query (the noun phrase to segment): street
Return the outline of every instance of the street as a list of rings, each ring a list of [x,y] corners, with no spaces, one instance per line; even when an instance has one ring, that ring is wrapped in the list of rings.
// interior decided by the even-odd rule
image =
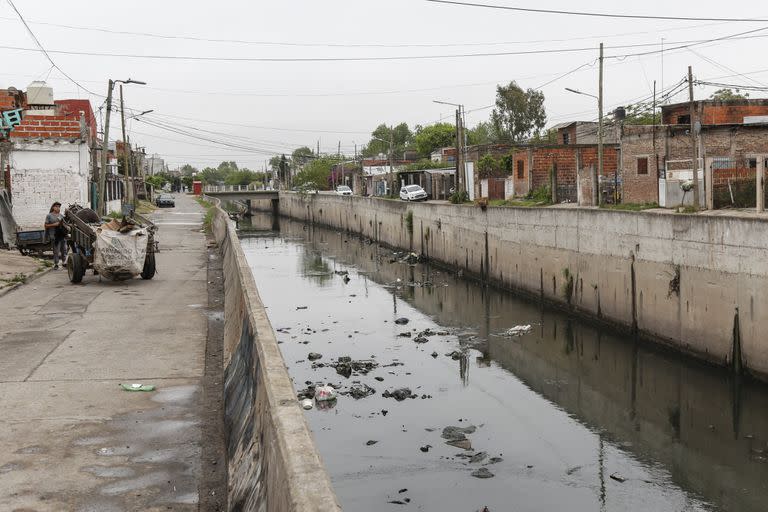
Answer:
[[[87,273],[81,285],[69,284],[66,270],[55,271],[0,298],[0,309],[6,312],[0,321],[0,438],[0,509],[48,511],[77,510],[197,510],[201,448],[200,444],[202,408],[200,402],[207,323],[206,257],[201,210],[191,198],[177,195],[177,208],[157,211],[153,216],[159,227],[160,252],[157,259],[158,274],[150,281],[109,282]],[[139,383],[157,386],[154,392],[126,392],[119,383]]]

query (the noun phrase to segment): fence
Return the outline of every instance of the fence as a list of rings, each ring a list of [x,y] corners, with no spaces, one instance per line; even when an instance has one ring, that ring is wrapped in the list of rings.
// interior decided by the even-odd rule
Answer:
[[[757,175],[757,160],[753,158],[713,158],[710,165],[712,189],[712,204],[715,209],[730,208],[751,208],[756,207]]]
[[[250,185],[207,185],[204,187],[204,191],[213,193],[222,192],[244,192],[262,190],[266,190],[266,189],[249,184]]]

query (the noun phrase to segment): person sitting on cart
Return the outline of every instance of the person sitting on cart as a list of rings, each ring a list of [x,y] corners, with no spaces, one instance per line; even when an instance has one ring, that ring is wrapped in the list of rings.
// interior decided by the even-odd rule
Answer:
[[[63,216],[60,211],[62,203],[54,202],[51,207],[49,212],[46,217],[44,226],[48,237],[52,242],[53,255],[54,261],[54,269],[59,269],[59,260],[63,265],[66,259],[67,251],[66,237],[67,231],[63,223]]]

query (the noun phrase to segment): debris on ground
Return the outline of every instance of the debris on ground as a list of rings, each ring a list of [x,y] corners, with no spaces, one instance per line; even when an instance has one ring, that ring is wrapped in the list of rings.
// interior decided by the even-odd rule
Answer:
[[[476,478],[485,479],[494,477],[495,475],[488,470],[487,468],[483,467],[472,472],[471,475],[472,476]]]
[[[308,383],[308,387],[297,392],[298,399],[313,399],[315,395],[316,389],[314,385]]]
[[[437,358],[439,354],[436,351],[431,354],[431,355],[433,358]]]
[[[308,306],[298,306],[297,305],[296,310],[307,310],[308,308]]]
[[[626,478],[617,473],[614,473],[610,475],[610,478],[618,482],[622,483],[626,481]]]
[[[429,339],[423,336],[417,336],[413,341],[418,344],[428,343]]]
[[[487,452],[478,452],[471,456],[471,457],[469,461],[471,463],[479,463],[485,460],[488,456]]]
[[[428,444],[427,445],[420,447],[420,451],[424,453],[427,453],[432,446]]]
[[[501,457],[494,457],[490,458],[487,464],[494,464],[499,463],[503,461],[503,458]]]
[[[366,384],[357,383],[350,386],[347,390],[337,393],[344,396],[350,396],[356,400],[362,399],[372,395],[376,393],[376,390]]]
[[[467,439],[461,440],[450,440],[445,443],[448,445],[465,450],[472,450],[471,440]]]
[[[302,408],[306,410],[309,410],[313,408],[313,403],[312,399],[308,398],[306,398],[301,401]]]
[[[131,384],[121,383],[120,386],[124,391],[135,392],[148,392],[155,391],[156,387],[150,384],[132,383]]]
[[[348,356],[343,356],[338,358],[335,362],[329,363],[328,366],[335,368],[336,372],[343,377],[348,378],[354,373],[356,375],[366,375],[371,371],[379,366],[379,364],[372,360],[353,360]]]
[[[380,382],[384,381],[384,378],[380,376],[378,376],[373,378],[376,378],[374,379]]]
[[[464,356],[463,352],[459,351],[453,351],[445,355],[448,357],[451,357],[451,359],[456,360],[460,360]]]
[[[309,361],[313,361],[321,359],[323,357],[321,354],[314,352],[310,352],[307,357],[307,358]]]
[[[442,438],[450,440],[462,440],[466,438],[466,434],[473,434],[476,430],[475,426],[464,427],[448,426],[443,429],[441,436]]]
[[[366,446],[371,446],[376,444],[379,442],[376,440],[370,440],[366,442]]]
[[[410,338],[412,335],[413,334],[409,331],[407,331],[398,334],[399,337],[405,337]]]
[[[319,402],[326,401],[332,401],[336,399],[336,391],[330,384],[325,386],[320,386],[315,388],[315,392],[314,396],[315,400]]]
[[[417,398],[417,396],[413,394],[409,388],[400,388],[393,391],[386,390],[382,395],[385,398],[393,398],[398,401],[402,401],[409,398]]]
[[[399,317],[401,318],[397,318],[394,322],[398,325],[405,325],[409,323],[409,319],[404,317]]]

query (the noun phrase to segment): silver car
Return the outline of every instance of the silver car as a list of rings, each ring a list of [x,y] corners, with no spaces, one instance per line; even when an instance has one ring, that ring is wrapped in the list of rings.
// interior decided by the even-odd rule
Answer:
[[[428,198],[426,191],[418,185],[406,185],[401,188],[400,193],[400,199],[407,201],[426,201]]]
[[[340,185],[336,187],[336,194],[339,195],[345,196],[349,196],[353,195],[353,192],[350,187],[344,185]]]

